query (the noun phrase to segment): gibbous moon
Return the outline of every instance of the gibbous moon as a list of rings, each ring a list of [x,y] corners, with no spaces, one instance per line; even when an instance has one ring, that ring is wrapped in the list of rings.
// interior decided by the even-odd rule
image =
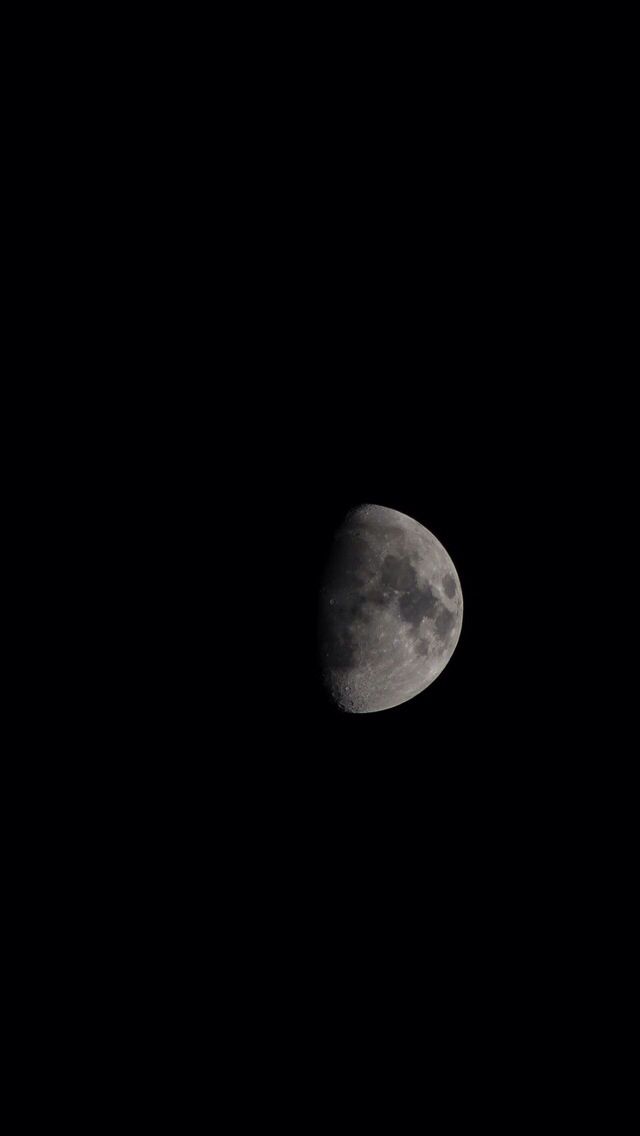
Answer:
[[[392,509],[367,503],[350,512],[336,534],[320,596],[319,641],[321,668],[326,685],[335,703],[350,713],[367,713],[394,707],[416,696],[437,678],[453,654],[461,631],[463,604],[460,582],[451,558],[436,537],[411,517]]]

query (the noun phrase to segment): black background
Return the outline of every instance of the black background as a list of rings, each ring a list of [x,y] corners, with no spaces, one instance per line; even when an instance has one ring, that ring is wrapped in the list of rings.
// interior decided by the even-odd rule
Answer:
[[[26,822],[12,853],[19,861],[34,829],[32,798],[46,819],[35,875],[49,897],[36,934],[34,974],[53,965],[51,987],[67,996],[55,959],[56,946],[73,975],[90,1028],[112,1015],[120,1055],[130,1046],[132,1081],[148,1060],[156,1099],[160,1062],[187,1066],[187,1081],[237,1086],[232,1106],[287,1107],[299,1091],[315,1115],[345,1088],[375,1107],[388,1086],[393,1128],[411,1088],[422,1108],[507,1110],[510,1089],[527,1112],[580,1064],[580,1041],[599,1055],[619,1030],[597,1022],[618,999],[616,976],[632,911],[633,747],[620,728],[625,666],[615,636],[625,629],[633,581],[619,543],[635,512],[615,516],[628,479],[625,422],[634,423],[632,378],[620,334],[633,310],[624,198],[633,148],[622,116],[603,99],[630,104],[616,36],[613,78],[600,73],[601,46],[582,50],[576,29],[541,28],[546,50],[525,55],[531,35],[478,16],[491,50],[479,45],[478,28],[454,12],[450,31],[379,28],[382,43],[370,46],[361,19],[349,36],[340,24],[299,34],[289,50],[290,16],[275,30],[284,64],[249,16],[235,38],[193,33],[156,52],[147,21],[137,38],[116,28],[132,59],[108,65],[95,101],[71,74],[63,114],[53,100],[37,100],[47,139],[29,187],[37,269],[23,263],[44,301],[24,339],[45,348],[45,373],[77,371],[79,384],[48,383],[32,400],[52,440],[52,465],[38,479],[51,499],[52,535],[38,536],[35,593],[49,580],[57,629],[36,664],[63,679],[44,707],[36,690],[23,720],[46,731],[27,766]],[[348,509],[364,501],[402,510],[434,532],[454,559],[466,603],[461,637],[450,663],[427,691],[400,707],[372,715],[343,715],[324,697],[316,661],[316,595],[329,540]],[[569,1107],[588,1096],[579,1067]],[[71,678],[60,663],[65,649],[74,657]],[[68,511],[71,540],[58,528]]]
[[[331,1000],[347,987],[365,1015],[377,1012],[369,991],[382,957],[394,971],[395,990],[414,986],[426,960],[436,980],[435,1000],[480,1001],[536,956],[525,995],[534,1000],[545,986],[545,925],[571,925],[584,888],[594,886],[587,860],[597,847],[580,839],[595,768],[584,750],[571,711],[575,686],[566,598],[572,573],[566,495],[570,493],[553,392],[513,377],[510,351],[523,351],[506,315],[493,333],[510,361],[496,382],[487,377],[488,361],[473,330],[459,332],[468,342],[452,367],[449,357],[450,327],[440,328],[427,309],[410,337],[396,309],[385,301],[368,315],[370,342],[351,323],[348,336],[322,328],[323,362],[310,376],[291,366],[282,387],[270,383],[254,402],[256,421],[236,459],[249,473],[235,499],[251,520],[240,577],[232,565],[222,585],[239,638],[230,702],[218,704],[229,732],[215,743],[213,789],[234,894],[252,934],[292,937],[293,951],[275,959],[276,969],[314,968],[314,998]],[[449,551],[460,575],[465,604],[461,638],[449,664],[428,690],[400,707],[367,716],[342,714],[326,699],[316,665],[316,592],[332,533],[349,507],[367,501],[400,509],[431,529]],[[472,329],[487,310],[478,297],[476,310],[456,309],[458,327]],[[575,845],[581,848],[582,871],[574,872]]]
[[[309,1014],[333,1037],[335,1021],[376,1037],[381,1024],[417,1005],[428,1011],[439,1039],[433,1061],[460,1044],[459,1021],[480,1069],[479,1053],[530,1021],[532,1039],[548,1019],[585,1021],[593,1007],[584,1000],[583,945],[590,935],[594,898],[604,911],[610,900],[601,858],[610,852],[610,772],[604,771],[593,710],[586,705],[582,666],[582,638],[574,639],[581,593],[574,540],[581,537],[579,482],[585,493],[589,472],[576,445],[566,449],[566,419],[553,386],[515,380],[512,359],[525,350],[507,315],[493,333],[510,361],[495,382],[474,333],[453,368],[449,362],[450,331],[425,317],[411,339],[387,307],[384,344],[372,329],[384,318],[385,304],[367,316],[373,339],[366,348],[352,324],[347,338],[322,330],[328,357],[307,382],[296,364],[283,381],[251,395],[255,422],[237,453],[237,502],[248,528],[240,572],[224,561],[222,587],[238,637],[233,674],[216,669],[203,736],[211,739],[213,756],[190,787],[184,821],[203,808],[202,833],[216,834],[216,911],[229,913],[234,966],[240,966],[243,993],[269,1029],[282,1012],[302,1030]],[[326,699],[316,665],[316,593],[332,532],[349,508],[365,500],[400,509],[430,528],[447,548],[459,572],[465,601],[463,629],[453,658],[430,688],[404,705],[371,715],[344,715]],[[457,310],[460,327],[488,311],[479,298],[477,311]],[[357,370],[343,362],[356,345],[361,353]],[[346,1057],[349,1037],[332,1042]]]
[[[197,565],[205,574],[206,620],[196,605],[188,622],[197,645],[186,671],[192,677],[177,739],[198,757],[178,779],[184,797],[179,824],[189,828],[196,862],[205,836],[219,848],[217,886],[234,913],[231,939],[252,996],[273,1008],[274,986],[301,983],[321,1014],[343,1013],[345,992],[364,1022],[380,1011],[380,998],[430,995],[447,1032],[460,1011],[481,1026],[500,998],[505,1022],[514,1011],[508,991],[517,987],[520,1012],[541,1012],[562,974],[563,996],[579,1015],[577,945],[586,936],[593,893],[604,884],[600,868],[611,783],[597,752],[601,668],[594,669],[591,635],[583,616],[600,602],[584,557],[602,558],[593,518],[607,518],[603,452],[612,426],[593,377],[611,368],[615,339],[606,300],[594,301],[596,262],[588,269],[579,198],[567,214],[557,195],[540,196],[538,182],[514,178],[513,150],[492,153],[490,186],[460,166],[405,167],[399,194],[386,176],[341,165],[344,187],[329,199],[323,182],[296,182],[295,195],[262,187],[256,214],[252,181],[227,219],[232,242],[216,303],[218,375],[212,406],[198,394],[189,410],[185,442],[196,498],[184,529],[201,534]],[[370,715],[343,715],[326,700],[316,664],[316,593],[332,533],[349,508],[364,501],[399,509],[431,529],[448,550],[460,575],[465,605],[461,638],[449,665],[429,689],[401,707]]]
[[[382,1024],[419,1010],[407,1038],[428,1019],[432,1061],[460,1047],[460,1021],[473,1055],[482,1052],[494,1030],[506,1041],[523,1023],[586,1019],[583,955],[595,899],[606,912],[603,847],[611,848],[611,731],[598,746],[603,654],[593,639],[616,620],[600,583],[607,564],[601,534],[610,524],[610,448],[624,405],[601,393],[618,364],[616,325],[625,304],[610,304],[602,268],[604,238],[592,225],[590,153],[581,153],[571,124],[552,115],[543,125],[530,100],[511,102],[508,86],[494,88],[484,106],[448,85],[413,118],[414,93],[402,90],[394,114],[381,102],[362,116],[339,99],[299,102],[294,85],[272,109],[235,91],[208,144],[181,119],[176,128],[187,159],[184,193],[167,239],[152,194],[141,199],[137,254],[158,278],[148,307],[131,304],[141,346],[134,365],[146,367],[144,344],[153,342],[160,362],[132,434],[148,441],[135,526],[151,523],[154,560],[136,584],[136,600],[152,604],[145,650],[156,651],[145,717],[134,740],[145,756],[125,778],[135,831],[143,815],[143,851],[131,905],[157,903],[199,963],[221,953],[214,976],[235,1000],[228,1046],[251,1044],[264,1055],[281,1029],[300,1037],[311,1023],[348,1062],[350,1031],[378,1036]],[[430,529],[448,550],[460,575],[465,605],[461,638],[449,664],[431,687],[405,705],[371,715],[344,715],[328,702],[319,680],[316,653],[317,591],[331,537],[347,510],[363,501],[400,509]]]

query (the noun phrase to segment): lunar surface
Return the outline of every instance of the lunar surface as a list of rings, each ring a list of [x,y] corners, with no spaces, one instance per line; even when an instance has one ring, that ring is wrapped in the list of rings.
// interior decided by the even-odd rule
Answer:
[[[336,534],[320,596],[320,654],[323,677],[334,702],[350,713],[365,713],[388,709],[409,700],[429,686],[444,668],[454,652],[461,631],[463,604],[460,582],[451,558],[435,536],[411,517],[387,507],[365,504],[351,511]]]

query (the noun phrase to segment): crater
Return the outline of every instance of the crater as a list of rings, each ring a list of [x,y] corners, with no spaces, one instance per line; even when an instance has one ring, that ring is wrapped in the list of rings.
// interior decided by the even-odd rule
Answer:
[[[443,577],[442,586],[447,598],[453,598],[456,591],[456,584],[454,579],[449,573]]]

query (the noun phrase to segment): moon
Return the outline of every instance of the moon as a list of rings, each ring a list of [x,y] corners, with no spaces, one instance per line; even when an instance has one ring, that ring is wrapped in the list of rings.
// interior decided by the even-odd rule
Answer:
[[[462,625],[463,601],[459,577],[447,551],[432,533],[409,516],[385,506],[363,504],[350,512],[336,533],[320,593],[319,642],[321,668],[325,684],[337,706],[351,713],[369,713],[391,708],[412,699],[432,683],[450,660],[458,641]]]

